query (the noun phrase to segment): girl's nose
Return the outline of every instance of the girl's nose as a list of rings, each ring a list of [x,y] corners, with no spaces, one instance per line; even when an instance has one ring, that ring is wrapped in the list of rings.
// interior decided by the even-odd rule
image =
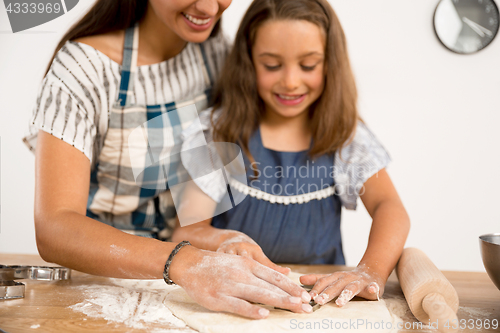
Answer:
[[[198,0],[195,4],[195,8],[199,11],[205,15],[210,16],[214,16],[218,13],[219,9],[219,5],[217,0]]]
[[[289,70],[285,70],[284,75],[283,82],[284,86],[288,91],[292,91],[299,87],[300,83],[300,76],[298,72],[294,69],[287,69]]]

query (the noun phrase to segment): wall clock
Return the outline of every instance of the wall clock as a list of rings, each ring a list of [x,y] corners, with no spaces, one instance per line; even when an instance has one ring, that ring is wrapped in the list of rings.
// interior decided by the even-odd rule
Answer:
[[[483,49],[491,43],[497,34],[499,27],[499,10],[494,0],[441,0],[436,9],[434,15],[434,28],[437,36],[443,45],[450,50],[457,53],[464,54],[474,53]]]

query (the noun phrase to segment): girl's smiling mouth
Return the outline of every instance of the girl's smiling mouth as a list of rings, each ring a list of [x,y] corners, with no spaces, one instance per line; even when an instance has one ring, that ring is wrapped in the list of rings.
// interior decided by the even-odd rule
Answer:
[[[303,102],[307,94],[282,94],[274,93],[275,97],[278,102],[284,105],[288,106],[292,106],[297,105]]]

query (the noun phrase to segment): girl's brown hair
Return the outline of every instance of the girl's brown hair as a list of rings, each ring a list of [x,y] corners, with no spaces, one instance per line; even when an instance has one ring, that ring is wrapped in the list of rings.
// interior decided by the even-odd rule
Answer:
[[[339,149],[351,139],[359,118],[357,108],[357,91],[347,52],[346,39],[339,20],[327,0],[254,0],[248,9],[241,23],[235,39],[234,47],[227,59],[214,93],[214,110],[212,117],[215,141],[238,143],[253,163],[254,161],[248,146],[250,138],[258,127],[264,110],[264,104],[258,94],[255,70],[253,65],[251,48],[255,41],[256,32],[262,24],[270,20],[305,20],[322,28],[326,34],[325,67],[325,84],[323,93],[313,104],[310,109],[311,130],[313,134],[313,145],[309,153],[311,157],[332,153]]]
[[[83,18],[71,27],[69,31],[64,35],[57,46],[46,72],[47,73],[57,53],[67,41],[74,40],[78,38],[108,33],[114,31],[127,29],[136,23],[142,20],[146,13],[148,5],[148,0],[98,0],[91,8]],[[220,19],[216,24],[212,32],[211,36],[217,35],[220,30]]]

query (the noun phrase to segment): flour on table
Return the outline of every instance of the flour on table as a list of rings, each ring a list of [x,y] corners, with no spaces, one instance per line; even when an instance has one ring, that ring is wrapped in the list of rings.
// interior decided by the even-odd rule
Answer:
[[[407,312],[408,308],[404,299],[392,299],[376,301],[365,301],[356,298],[340,309],[333,300],[311,314],[295,314],[291,312],[265,307],[271,311],[269,317],[262,320],[251,320],[235,315],[210,311],[194,302],[183,289],[177,286],[166,286],[163,280],[144,280],[110,279],[113,285],[107,286],[83,286],[75,288],[84,290],[85,301],[70,307],[75,311],[83,313],[90,317],[102,318],[112,323],[121,323],[136,329],[145,329],[154,333],[178,332],[175,328],[187,328],[185,324],[201,332],[219,333],[274,332],[347,332],[356,325],[352,331],[363,332],[397,332],[396,325]],[[300,275],[292,272],[289,277],[297,284]]]
[[[356,298],[340,308],[332,301],[311,314],[297,314],[287,311],[274,309],[267,307],[270,311],[268,318],[261,320],[253,320],[226,313],[213,312],[199,305],[191,299],[183,289],[176,289],[169,293],[164,302],[174,315],[185,321],[187,325],[203,333],[222,333],[287,332],[354,332],[397,332],[396,324],[403,321],[396,313],[403,313],[404,300],[392,302],[389,308],[384,300],[376,301],[363,301]],[[297,283],[300,274],[291,272],[289,277]]]
[[[181,288],[174,286],[170,287],[165,284],[163,280],[138,280],[110,279],[115,286],[82,286],[76,288],[84,290],[85,301],[69,307],[77,312],[81,312],[90,317],[98,318],[102,318],[111,322],[122,323],[130,327],[138,329],[143,329],[147,328],[149,332],[179,332],[161,327],[176,328],[183,328],[186,326],[184,322],[175,317],[163,303],[169,292]]]
[[[480,308],[468,307],[459,307],[458,314],[464,313],[471,317],[472,318],[478,319],[482,319],[487,317],[491,315],[492,313],[486,310]],[[464,316],[458,316],[461,317],[466,317]]]

